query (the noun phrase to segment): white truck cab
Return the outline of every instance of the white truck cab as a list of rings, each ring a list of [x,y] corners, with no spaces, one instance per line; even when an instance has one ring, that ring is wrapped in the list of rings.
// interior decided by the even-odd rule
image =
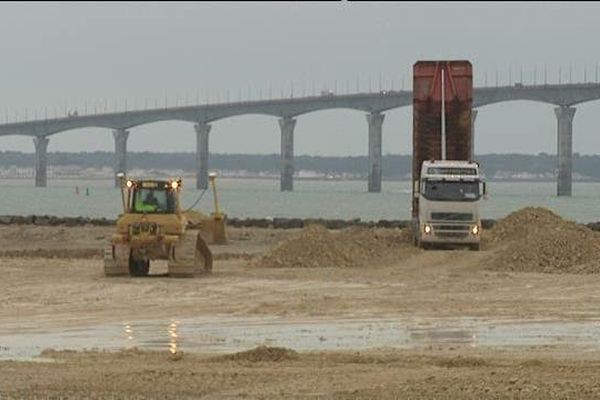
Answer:
[[[416,246],[426,248],[441,244],[465,245],[474,250],[480,250],[481,234],[480,203],[486,192],[486,187],[481,177],[479,164],[475,162],[443,160],[444,161],[432,160],[423,162],[419,181],[414,182],[414,194],[418,198],[417,205],[418,209],[417,220],[413,220],[414,238]]]

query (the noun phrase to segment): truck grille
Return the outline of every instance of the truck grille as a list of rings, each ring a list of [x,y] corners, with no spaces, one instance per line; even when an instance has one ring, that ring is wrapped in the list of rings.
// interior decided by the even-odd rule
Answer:
[[[463,224],[452,224],[454,225],[446,224],[433,224],[433,229],[434,233],[437,237],[444,238],[465,238],[469,236],[471,226]]]
[[[454,232],[438,232],[437,231],[436,236],[440,237],[451,238],[464,238],[468,236],[470,232],[464,231],[456,231]]]
[[[455,221],[473,221],[473,213],[456,213],[438,212],[434,212],[430,214],[432,220]]]
[[[468,232],[470,227],[465,225],[434,225],[434,229],[437,231],[438,230],[457,231],[466,231]]]

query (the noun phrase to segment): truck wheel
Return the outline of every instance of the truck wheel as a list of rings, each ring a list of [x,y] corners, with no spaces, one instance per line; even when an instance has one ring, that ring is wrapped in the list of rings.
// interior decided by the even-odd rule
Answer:
[[[142,260],[131,257],[129,264],[129,272],[131,276],[139,277],[148,275],[149,271],[150,264],[149,260]]]
[[[470,250],[473,251],[480,251],[480,244],[478,243],[476,244],[471,244],[469,247]]]

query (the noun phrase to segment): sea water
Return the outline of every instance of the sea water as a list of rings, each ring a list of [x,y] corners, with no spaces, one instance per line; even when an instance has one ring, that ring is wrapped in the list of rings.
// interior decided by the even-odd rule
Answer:
[[[366,181],[335,181],[295,180],[293,192],[279,192],[279,180],[267,179],[244,179],[222,178],[217,181],[219,202],[222,209],[229,217],[252,218],[281,217],[353,219],[358,218],[364,221],[376,221],[382,219],[410,220],[411,194],[410,181],[383,181],[382,193],[368,193]],[[0,215],[41,215],[98,217],[115,218],[121,211],[121,197],[112,180],[48,180],[48,188],[35,188],[32,180],[0,179]],[[565,218],[583,222],[600,221],[600,183],[574,183],[572,197],[557,197],[555,182],[488,182],[488,198],[482,202],[482,217],[494,219],[503,217],[513,211],[528,206],[540,206],[549,208]],[[208,213],[213,210],[212,190],[204,191],[195,190],[195,181],[184,181],[183,206],[188,208],[199,199],[195,209]]]

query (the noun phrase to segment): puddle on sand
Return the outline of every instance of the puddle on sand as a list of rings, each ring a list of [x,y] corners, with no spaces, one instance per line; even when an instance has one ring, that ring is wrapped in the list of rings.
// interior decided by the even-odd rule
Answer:
[[[47,348],[77,350],[94,349],[111,351],[136,347],[140,349],[206,353],[222,353],[246,350],[262,344],[287,347],[299,351],[313,351],[363,349],[381,347],[412,348],[440,344],[458,344],[476,346],[530,346],[566,344],[591,346],[600,349],[600,321],[570,322],[542,321],[508,321],[468,319],[402,319],[290,320],[278,318],[210,318],[152,321],[128,321],[122,324],[108,324],[58,330],[21,330],[18,325],[0,330],[0,359],[31,359]]]

